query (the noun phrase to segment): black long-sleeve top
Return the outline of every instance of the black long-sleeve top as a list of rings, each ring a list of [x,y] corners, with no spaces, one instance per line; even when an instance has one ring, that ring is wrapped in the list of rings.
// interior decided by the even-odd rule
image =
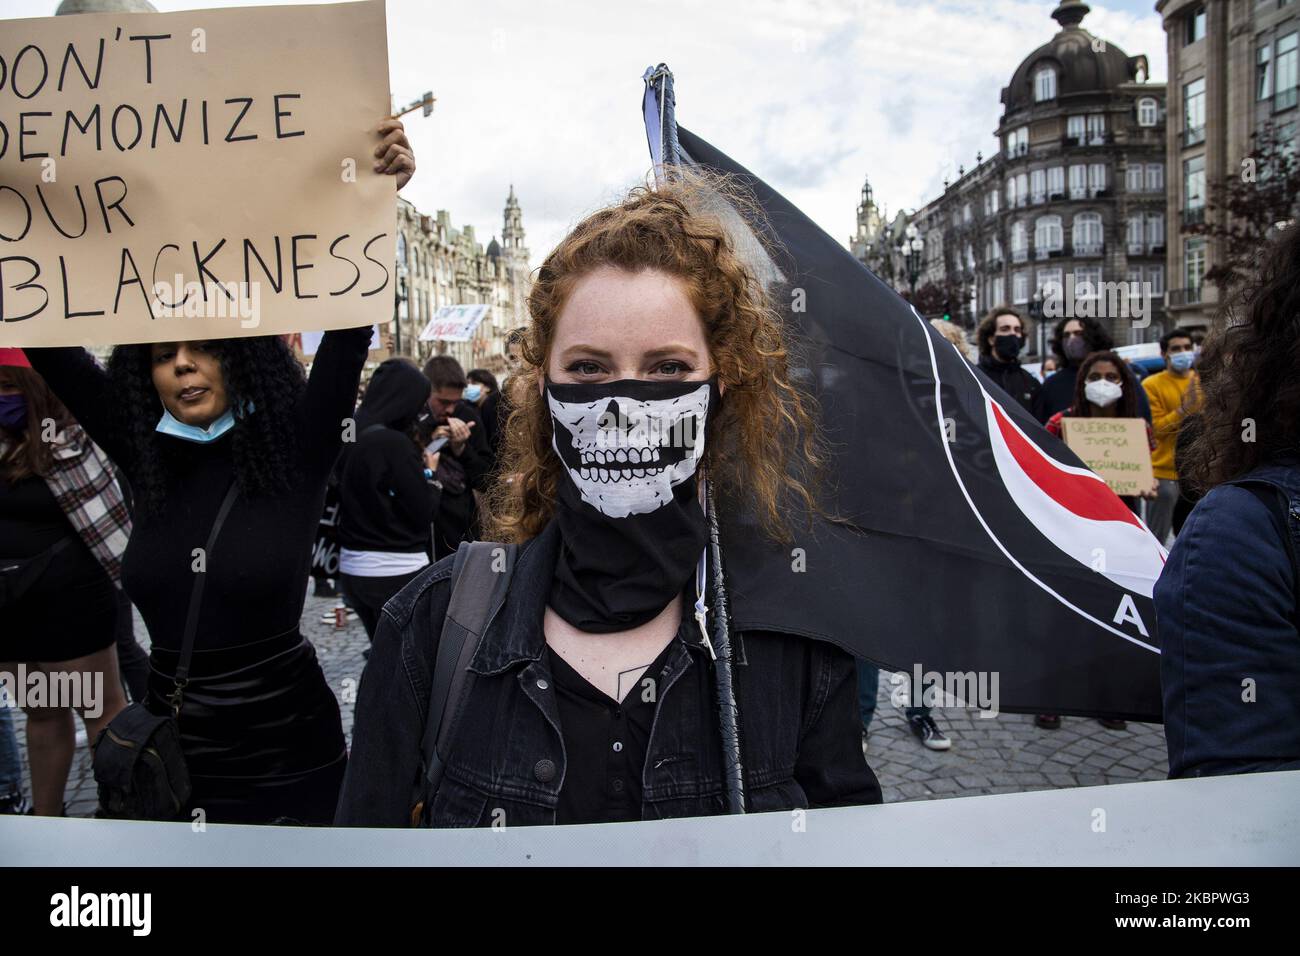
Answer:
[[[359,378],[367,356],[372,328],[368,326],[325,333],[310,376],[294,411],[299,477],[293,489],[272,497],[237,497],[212,552],[206,555],[206,586],[194,646],[200,650],[250,643],[296,628],[303,609],[313,541],[322,511],[327,477],[341,447],[345,419],[352,417]],[[154,645],[170,650],[180,647],[193,582],[194,550],[203,549],[220,505],[234,477],[231,431],[211,443],[201,444],[157,434],[165,474],[166,498],[159,512],[138,512],[123,563],[122,586],[145,620]],[[27,349],[32,364],[92,438],[132,480],[135,464],[109,413],[114,401],[108,376],[85,350],[78,348]]]

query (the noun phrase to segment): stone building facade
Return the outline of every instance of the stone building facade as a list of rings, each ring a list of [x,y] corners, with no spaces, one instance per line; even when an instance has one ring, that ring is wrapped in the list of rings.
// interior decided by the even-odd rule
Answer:
[[[1210,183],[1241,174],[1242,162],[1252,151],[1252,134],[1271,122],[1280,140],[1297,149],[1298,106],[1300,3],[1295,0],[1159,0],[1155,7],[1163,19],[1168,48],[1169,78],[1167,165],[1171,175],[1167,203],[1172,240],[1169,248],[1170,314],[1177,324],[1191,328],[1208,328],[1221,306],[1218,290],[1202,278],[1216,260],[1217,240],[1187,230],[1220,213],[1206,207]]]
[[[933,284],[950,294],[953,320],[971,328],[990,307],[1009,302],[1036,318],[1046,316],[1029,350],[1041,356],[1047,335],[1041,328],[1064,314],[1091,314],[1111,329],[1118,345],[1149,341],[1159,336],[1164,326],[1166,227],[1165,85],[1148,82],[1146,57],[1133,56],[1081,27],[1090,8],[1078,0],[1064,0],[1051,14],[1061,27],[1054,37],[1023,60],[1002,92],[1003,113],[996,131],[1000,149],[945,185],[943,194],[907,217],[921,234],[925,252],[917,287]],[[895,250],[892,281],[899,290],[907,287]]]
[[[393,330],[394,350],[421,363],[434,354],[451,354],[467,370],[482,367],[499,374],[504,368],[504,339],[511,329],[526,323],[528,291],[530,287],[529,259],[520,207],[512,186],[504,210],[501,243],[494,236],[485,248],[478,239],[473,224],[456,229],[447,210],[439,210],[432,216],[423,214],[407,200],[398,199],[397,275],[398,289]],[[470,342],[421,342],[417,336],[436,310],[444,305],[489,304],[492,314],[479,325]]]

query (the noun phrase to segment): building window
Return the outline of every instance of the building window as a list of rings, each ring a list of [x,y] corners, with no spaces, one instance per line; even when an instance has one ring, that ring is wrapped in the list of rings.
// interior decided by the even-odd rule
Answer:
[[[1011,249],[1013,261],[1018,262],[1023,262],[1027,260],[1028,250],[1028,239],[1027,228],[1024,222],[1015,222],[1011,230]]]
[[[1087,198],[1087,167],[1082,164],[1069,166],[1069,198],[1073,200]]]
[[[1072,238],[1075,255],[1098,255],[1102,252],[1103,240],[1103,228],[1101,214],[1094,212],[1085,212],[1074,216]]]
[[[1105,115],[1101,113],[1093,113],[1087,115],[1087,140],[1090,145],[1102,145],[1105,141]]]
[[[1031,201],[1036,204],[1040,204],[1046,201],[1046,173],[1044,169],[1036,169],[1031,172],[1030,183]]]
[[[1146,190],[1149,192],[1158,192],[1164,190],[1164,163],[1153,163],[1146,165]]]
[[[993,308],[1005,301],[1004,294],[1004,280],[1002,276],[997,276],[992,279],[989,284],[989,308]]]
[[[1011,131],[1007,134],[1006,149],[1008,157],[1013,158],[1026,155],[1028,151],[1028,127],[1022,127]]]
[[[1198,156],[1184,162],[1184,212],[1203,211],[1206,201],[1206,195],[1205,156]],[[1201,221],[1200,217],[1188,221]]]
[[[1184,45],[1188,45],[1204,38],[1206,34],[1206,11],[1203,6],[1195,9],[1187,14]]]
[[[1034,73],[1034,98],[1036,102],[1051,100],[1056,98],[1057,78],[1056,68],[1049,66],[1042,66]]]
[[[1126,174],[1126,188],[1128,192],[1140,192],[1144,190],[1144,167],[1140,164],[1132,164],[1127,167]]]
[[[962,221],[968,223],[972,220],[972,205],[969,203],[965,203],[962,208]]]
[[[1165,270],[1163,266],[1153,266],[1148,269],[1147,278],[1151,288],[1151,292],[1153,296],[1163,296],[1165,289]]]
[[[1017,272],[1012,275],[1013,299],[1014,304],[1023,304],[1029,302],[1029,275],[1025,272]]]
[[[1000,194],[998,190],[995,189],[990,192],[991,212],[995,214],[999,211],[999,206]]]
[[[1143,229],[1144,222],[1143,215],[1131,215],[1127,221],[1127,241],[1128,255],[1140,255],[1145,253]]]
[[[1059,301],[1063,295],[1062,269],[1057,269],[1039,269],[1037,275],[1037,288],[1042,292],[1044,299],[1055,298]]]
[[[1085,140],[1085,118],[1081,115],[1073,115],[1068,117],[1067,122],[1067,137],[1074,145],[1083,145]]]
[[[1273,94],[1273,83],[1271,46],[1266,42],[1257,49],[1257,68],[1256,72],[1257,90],[1257,100],[1268,100]]]
[[[1079,267],[1074,270],[1075,288],[1075,299],[1095,299],[1099,297],[1101,292],[1102,272],[1101,267]]]
[[[1012,208],[1016,206],[1016,186],[1014,177],[1008,177],[1006,184],[1007,207]]]
[[[1095,197],[1101,195],[1107,188],[1106,166],[1104,164],[1097,163],[1088,165],[1088,192],[1090,197]]]
[[[1039,217],[1036,221],[1034,242],[1036,258],[1046,258],[1050,252],[1062,250],[1063,246],[1063,233],[1060,215],[1048,215]]]
[[[1048,169],[1047,174],[1047,190],[1049,200],[1065,198],[1065,168],[1059,166]]]
[[[1201,77],[1183,86],[1184,112],[1183,146],[1192,146],[1205,140],[1205,79]]]
[[[1275,111],[1296,106],[1297,100],[1297,33],[1293,32],[1277,40],[1277,62]]]
[[[1024,173],[1020,173],[1015,177],[1016,181],[1017,203],[1018,206],[1023,206],[1027,204],[1029,192],[1028,183],[1028,176]]]
[[[1184,258],[1185,266],[1185,288],[1190,291],[1198,293],[1195,297],[1189,296],[1189,301],[1199,301],[1199,291],[1201,288],[1206,267],[1205,239],[1197,237],[1185,240]]]
[[[1152,127],[1156,125],[1158,120],[1158,104],[1156,99],[1148,97],[1140,98],[1137,105],[1137,116],[1139,126],[1146,127]]]
[[[1149,253],[1159,249],[1163,249],[1165,242],[1165,214],[1151,214],[1147,216],[1146,235]]]

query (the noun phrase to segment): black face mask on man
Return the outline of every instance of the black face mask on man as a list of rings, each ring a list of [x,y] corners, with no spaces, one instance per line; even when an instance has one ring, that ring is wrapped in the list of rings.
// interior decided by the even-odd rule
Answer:
[[[634,628],[655,618],[690,579],[707,541],[707,526],[697,493],[696,473],[703,456],[706,424],[710,415],[716,416],[720,397],[716,375],[704,381],[647,381],[631,379],[599,384],[560,384],[546,379],[545,396],[553,421],[553,448],[563,467],[555,516],[562,539],[550,601],[551,607],[572,626],[591,633],[609,633]]]
[[[1023,347],[1024,340],[1022,336],[1014,334],[1000,334],[994,336],[993,344],[996,355],[1002,362],[1011,362],[1015,360]]]

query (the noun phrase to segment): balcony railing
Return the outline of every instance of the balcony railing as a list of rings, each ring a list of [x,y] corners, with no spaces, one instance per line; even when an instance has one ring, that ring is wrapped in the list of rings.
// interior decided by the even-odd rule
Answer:
[[[1196,286],[1176,290],[1172,289],[1167,292],[1169,307],[1178,307],[1199,304],[1202,300],[1202,286]]]
[[[1142,255],[1146,254],[1145,243],[1138,241],[1140,242],[1129,242],[1127,245],[1127,251],[1129,255]]]
[[[1206,135],[1204,125],[1196,127],[1184,129],[1182,133],[1182,146],[1186,148],[1203,143]]]
[[[1204,224],[1205,218],[1205,206],[1198,206],[1196,207],[1184,208],[1181,212],[1181,217],[1183,226]]]
[[[1298,87],[1293,87],[1288,90],[1281,90],[1276,92],[1274,98],[1274,104],[1273,108],[1275,112],[1291,108],[1297,105],[1297,101]]]
[[[1036,192],[1031,195],[1031,202],[1034,204],[1043,204],[1046,200],[1046,192]]]
[[[1094,257],[1102,255],[1103,251],[1103,242],[1080,242],[1074,244],[1073,251],[1075,256],[1086,257]]]
[[[1011,251],[1012,263],[1023,263],[1028,261],[1029,253],[1028,248],[1016,248]]]

